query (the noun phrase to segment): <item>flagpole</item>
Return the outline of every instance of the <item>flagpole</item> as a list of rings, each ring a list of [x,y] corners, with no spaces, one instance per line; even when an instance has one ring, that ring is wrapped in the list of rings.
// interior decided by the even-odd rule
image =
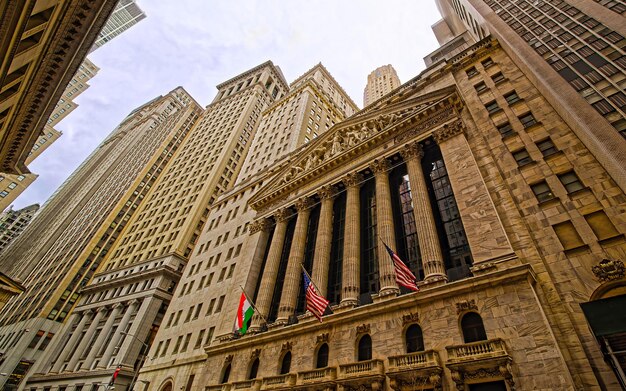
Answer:
[[[319,289],[316,285],[312,278],[309,274],[304,267],[303,263],[301,263],[301,267],[302,269],[309,279],[318,293],[319,294],[321,295],[321,291]],[[306,292],[305,293],[306,295]]]
[[[257,313],[262,317],[263,321],[267,324],[268,322],[266,318],[258,309],[254,303],[247,295],[244,289],[240,284],[239,286],[242,291],[242,292],[246,298],[250,303],[252,307],[255,311]]]

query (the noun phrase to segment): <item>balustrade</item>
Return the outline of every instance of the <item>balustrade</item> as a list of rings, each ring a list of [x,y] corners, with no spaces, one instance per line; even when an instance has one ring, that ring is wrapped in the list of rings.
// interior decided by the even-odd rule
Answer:
[[[475,342],[459,345],[450,346],[446,347],[449,362],[460,362],[485,358],[504,356],[508,356],[504,342],[501,338],[488,340]]]

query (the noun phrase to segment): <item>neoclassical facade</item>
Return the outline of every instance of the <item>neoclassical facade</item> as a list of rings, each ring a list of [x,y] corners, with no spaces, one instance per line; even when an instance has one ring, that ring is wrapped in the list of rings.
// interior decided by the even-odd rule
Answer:
[[[607,297],[622,298],[625,284],[622,259],[626,249],[623,192],[495,40],[486,39],[435,64],[391,94],[340,123],[257,178],[255,185],[217,201],[199,241],[202,253],[231,229],[226,223],[215,230],[213,221],[241,196],[247,197],[250,220],[231,283],[203,287],[202,296],[221,295],[219,312],[208,311],[203,321],[180,325],[193,341],[204,322],[217,322],[205,340],[205,329],[197,336],[204,350],[170,356],[170,339],[153,345],[138,378],[149,390],[429,390],[537,390],[614,389],[619,386],[614,370],[606,363],[579,305]],[[320,322],[305,311],[301,264],[309,271],[319,291],[330,300],[333,313]],[[393,264],[382,243],[392,247],[416,274],[420,291],[413,293],[397,288]],[[249,334],[233,336],[232,325],[242,288],[257,307]],[[184,275],[174,296],[184,295],[186,284],[204,275],[192,272]],[[202,264],[203,255],[193,256],[188,265]]]

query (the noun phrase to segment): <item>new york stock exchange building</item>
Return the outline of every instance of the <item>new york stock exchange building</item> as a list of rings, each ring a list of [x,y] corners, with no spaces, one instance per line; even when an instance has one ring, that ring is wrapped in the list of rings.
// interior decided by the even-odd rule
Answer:
[[[200,354],[163,358],[159,334],[137,379],[149,389],[260,390],[584,390],[619,389],[618,374],[624,367],[624,357],[610,352],[623,345],[624,323],[613,318],[613,327],[600,319],[598,326],[587,320],[588,311],[599,316],[612,308],[614,317],[620,318],[626,290],[624,272],[626,199],[623,191],[544,96],[494,40],[486,39],[432,66],[390,94],[338,124],[264,174],[262,186],[250,193],[244,185],[224,194],[218,202],[245,202],[253,215],[230,287],[224,293],[214,338]],[[309,272],[319,294],[329,299],[331,311],[319,321],[306,308],[301,264]],[[243,288],[256,308],[249,330],[245,335],[233,334],[232,325]],[[382,243],[388,244],[415,274],[419,291],[413,292],[397,286],[393,260]],[[210,231],[211,238],[230,228],[226,223]],[[175,296],[168,312],[184,308]],[[181,326],[181,338],[188,332]]]

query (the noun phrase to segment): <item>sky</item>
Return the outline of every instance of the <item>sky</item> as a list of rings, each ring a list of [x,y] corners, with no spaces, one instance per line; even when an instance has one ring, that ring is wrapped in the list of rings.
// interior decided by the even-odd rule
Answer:
[[[15,208],[44,202],[130,111],[144,103],[181,85],[205,108],[216,95],[216,85],[268,60],[281,68],[289,83],[319,62],[325,66],[358,106],[362,108],[363,91],[369,73],[381,65],[392,64],[403,83],[418,75],[424,68],[423,57],[438,47],[430,26],[440,19],[434,0],[287,0],[137,0],[138,5],[148,14],[146,18],[90,55],[89,59],[101,69],[89,82],[90,87],[75,100],[80,106],[55,127],[64,134],[28,167],[40,177],[14,202]]]

